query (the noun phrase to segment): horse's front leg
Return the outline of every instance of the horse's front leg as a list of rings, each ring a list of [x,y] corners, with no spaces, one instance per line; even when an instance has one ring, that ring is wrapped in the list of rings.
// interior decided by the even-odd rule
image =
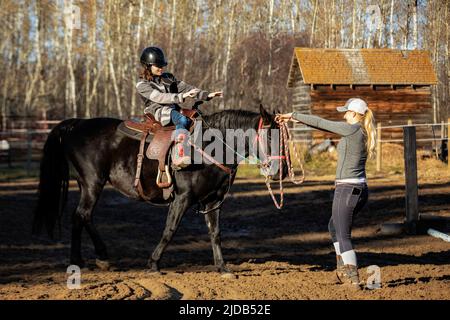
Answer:
[[[231,271],[226,267],[222,254],[220,232],[220,224],[219,226],[220,214],[221,208],[220,207],[206,214],[205,215],[205,220],[208,227],[213,253],[215,266],[217,269],[217,271],[228,277],[233,275]],[[206,206],[206,210],[210,210],[208,209],[213,208],[218,204],[215,202]]]
[[[166,221],[166,225],[161,239],[148,261],[148,266],[151,272],[159,272],[159,262],[161,258],[164,251],[171,240],[179,225],[184,214],[187,210],[191,203],[189,195],[176,195],[174,201],[171,203]]]

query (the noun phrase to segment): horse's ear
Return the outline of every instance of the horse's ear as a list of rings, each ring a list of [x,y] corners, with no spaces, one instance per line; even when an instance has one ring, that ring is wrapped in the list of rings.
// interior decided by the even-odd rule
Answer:
[[[260,106],[260,114],[263,120],[263,123],[266,125],[270,124],[272,120],[272,116],[266,111],[262,105],[261,103]]]

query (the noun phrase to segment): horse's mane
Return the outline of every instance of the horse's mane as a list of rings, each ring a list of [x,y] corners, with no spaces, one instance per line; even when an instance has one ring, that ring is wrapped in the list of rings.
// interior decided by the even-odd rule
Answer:
[[[205,122],[212,127],[220,130],[231,129],[240,129],[251,128],[256,124],[256,119],[260,116],[259,113],[249,111],[245,110],[225,110],[223,111],[217,112],[209,115],[205,115],[204,118]]]

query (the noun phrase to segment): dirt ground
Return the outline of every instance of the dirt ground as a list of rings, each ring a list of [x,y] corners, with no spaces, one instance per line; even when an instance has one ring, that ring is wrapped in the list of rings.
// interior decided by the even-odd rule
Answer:
[[[204,218],[193,211],[188,212],[162,260],[162,275],[148,274],[145,269],[146,261],[161,236],[165,221],[166,209],[128,200],[110,188],[105,190],[97,206],[95,222],[108,247],[114,269],[110,271],[101,271],[95,267],[93,246],[86,234],[83,239],[83,254],[88,266],[82,270],[82,289],[70,290],[66,288],[70,230],[69,214],[65,214],[62,240],[58,242],[32,238],[30,234],[32,214],[36,199],[36,180],[0,183],[0,299],[450,299],[450,243],[427,235],[413,236],[382,236],[377,231],[381,224],[387,222],[400,222],[404,217],[404,177],[396,174],[386,177],[369,177],[370,196],[369,203],[356,219],[353,235],[359,261],[361,279],[366,280],[370,275],[368,267],[374,265],[380,266],[382,287],[375,290],[354,291],[336,283],[334,272],[335,258],[326,225],[330,216],[333,187],[333,176],[310,179],[300,186],[285,182],[285,209],[277,211],[261,180],[238,179],[224,205],[221,223],[224,258],[237,277],[233,279],[223,278],[212,269],[212,253]],[[450,217],[450,180],[447,176],[437,180],[420,182],[419,197],[420,213]],[[72,212],[78,198],[78,191],[73,186],[69,196],[68,212]],[[449,226],[444,225],[439,230],[449,234]]]

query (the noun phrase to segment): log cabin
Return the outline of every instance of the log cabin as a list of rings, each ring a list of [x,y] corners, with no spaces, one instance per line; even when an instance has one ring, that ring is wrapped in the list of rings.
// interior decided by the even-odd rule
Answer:
[[[431,86],[437,84],[437,78],[427,51],[417,50],[371,49],[329,49],[295,48],[290,67],[287,87],[293,89],[292,110],[308,114],[313,114],[331,120],[343,120],[343,114],[336,111],[336,107],[343,105],[349,98],[359,97],[365,100],[374,113],[377,122],[381,122],[381,126],[405,125],[410,121],[414,124],[433,123],[433,116],[431,96]],[[327,138],[338,139],[336,135],[318,130],[302,131],[306,126],[300,124],[294,124],[294,135],[295,139],[315,143]],[[388,128],[382,130],[382,140],[391,140],[402,139],[403,132],[402,128]],[[431,127],[417,126],[417,139],[433,138]],[[417,145],[431,145],[426,142]]]

